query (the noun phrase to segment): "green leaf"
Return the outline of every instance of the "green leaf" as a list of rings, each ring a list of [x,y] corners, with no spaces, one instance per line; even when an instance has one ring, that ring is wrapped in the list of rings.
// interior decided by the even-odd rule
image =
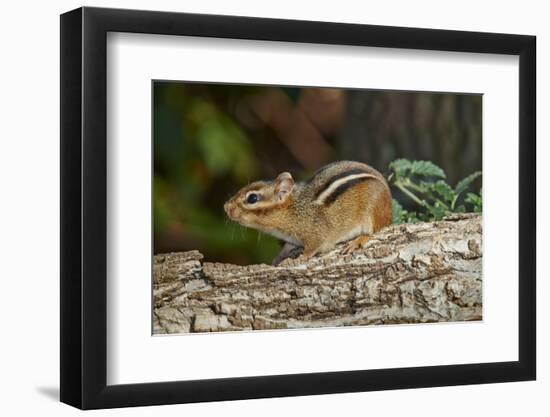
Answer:
[[[428,176],[440,178],[445,178],[446,176],[444,172],[441,168],[430,161],[414,161],[411,166],[411,171],[413,175],[424,176]]]
[[[472,193],[468,193],[465,202],[471,204],[473,207],[473,211],[476,212],[482,212],[482,199],[481,195],[479,195]]]
[[[405,159],[399,159],[395,160],[389,164],[389,168],[399,177],[406,176],[408,175],[408,171],[410,171],[412,164],[409,160]]]
[[[399,224],[404,222],[402,221],[406,218],[407,212],[397,200],[393,199],[392,201],[392,205],[393,223],[395,224]]]
[[[393,199],[392,201],[393,221],[394,224],[409,223],[414,223],[419,221],[417,213],[413,212],[409,212],[403,208],[401,204],[397,200]]]
[[[432,187],[433,191],[443,198],[446,202],[451,203],[454,201],[455,197],[455,193],[453,189],[446,182],[442,180],[438,180],[437,182],[433,183]]]
[[[429,181],[420,181],[419,183],[414,185],[416,191],[418,191],[422,193],[426,193],[433,189],[433,182]]]
[[[433,206],[429,206],[428,209],[431,214],[433,218],[433,220],[440,220],[451,212],[443,205],[439,202],[437,200]]]
[[[460,194],[467,189],[470,184],[481,175],[481,171],[476,171],[458,182],[455,188],[455,192],[457,195]]]
[[[407,212],[407,218],[405,222],[408,223],[415,223],[420,221],[419,217],[418,219],[417,213],[413,212]]]

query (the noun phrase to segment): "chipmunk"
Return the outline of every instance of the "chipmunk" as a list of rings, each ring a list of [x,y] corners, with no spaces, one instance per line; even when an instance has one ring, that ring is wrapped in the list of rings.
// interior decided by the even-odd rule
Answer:
[[[243,225],[271,235],[285,242],[283,249],[274,261],[274,265],[295,253],[297,248],[303,248],[303,257],[307,259],[317,254],[331,250],[339,243],[349,241],[342,252],[346,254],[364,247],[371,235],[392,222],[392,196],[388,185],[383,175],[373,168],[363,163],[350,161],[338,161],[322,167],[306,183],[296,183],[290,173],[282,172],[274,181],[257,181],[242,188],[224,204],[224,208],[229,218]]]

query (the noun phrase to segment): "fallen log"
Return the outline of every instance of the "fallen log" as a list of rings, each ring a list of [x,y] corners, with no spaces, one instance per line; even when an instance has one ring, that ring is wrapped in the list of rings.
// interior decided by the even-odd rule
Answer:
[[[306,261],[302,259],[287,259],[278,266],[262,265],[241,266],[226,264],[203,262],[203,255],[197,251],[155,255],[153,261],[153,334],[346,326],[482,320],[482,217],[477,214],[459,214],[437,222],[393,225],[374,235],[363,251],[343,256],[340,247],[330,252]]]

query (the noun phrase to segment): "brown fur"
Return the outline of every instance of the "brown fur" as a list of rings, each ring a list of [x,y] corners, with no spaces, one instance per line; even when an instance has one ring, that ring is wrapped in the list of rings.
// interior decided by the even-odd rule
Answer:
[[[257,182],[243,188],[224,205],[225,209],[229,217],[245,226],[250,227],[275,236],[292,244],[304,247],[304,255],[308,257],[333,248],[337,243],[353,239],[351,245],[362,247],[371,235],[392,222],[392,200],[390,190],[384,177],[372,167],[362,163],[350,161],[342,161],[325,166],[304,184],[295,184],[288,195],[280,193],[282,179],[288,181],[283,185],[294,184],[289,174],[281,174],[276,180],[268,182]],[[256,204],[247,204],[246,197],[251,190],[259,190],[262,199]],[[337,186],[336,181],[347,177],[349,175],[362,175],[359,180],[343,181],[344,186]],[[319,196],[328,189],[335,188],[327,196],[327,205],[319,200]]]

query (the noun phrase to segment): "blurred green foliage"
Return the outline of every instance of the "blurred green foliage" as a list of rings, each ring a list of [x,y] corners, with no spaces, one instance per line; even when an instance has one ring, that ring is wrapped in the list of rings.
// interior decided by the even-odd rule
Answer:
[[[154,217],[155,253],[198,248],[210,258],[223,260],[228,252],[246,254],[254,259],[267,260],[278,248],[277,241],[269,239],[259,246],[257,233],[228,222],[223,211],[223,201],[229,195],[220,195],[220,191],[227,188],[226,184],[243,184],[258,176],[258,169],[250,139],[245,133],[228,115],[212,104],[211,100],[189,93],[184,85],[159,83],[154,87]]]
[[[305,179],[320,166],[333,160],[352,159],[368,163],[390,177],[394,195],[394,213],[398,222],[437,219],[452,211],[481,211],[481,195],[473,191],[480,188],[481,150],[481,97],[470,95],[333,90],[325,96],[322,89],[154,81],[153,87],[153,136],[154,170],[153,193],[154,227],[154,253],[199,249],[207,260],[240,264],[270,263],[280,249],[278,240],[229,221],[223,210],[223,203],[241,187],[252,181],[274,178],[279,172],[290,171],[296,179]],[[444,180],[462,178],[469,172],[475,172],[452,187]],[[323,142],[324,154],[314,145]],[[434,162],[412,161],[420,157]],[[303,142],[301,148],[294,146],[297,140]],[[395,160],[396,155],[408,158]]]

